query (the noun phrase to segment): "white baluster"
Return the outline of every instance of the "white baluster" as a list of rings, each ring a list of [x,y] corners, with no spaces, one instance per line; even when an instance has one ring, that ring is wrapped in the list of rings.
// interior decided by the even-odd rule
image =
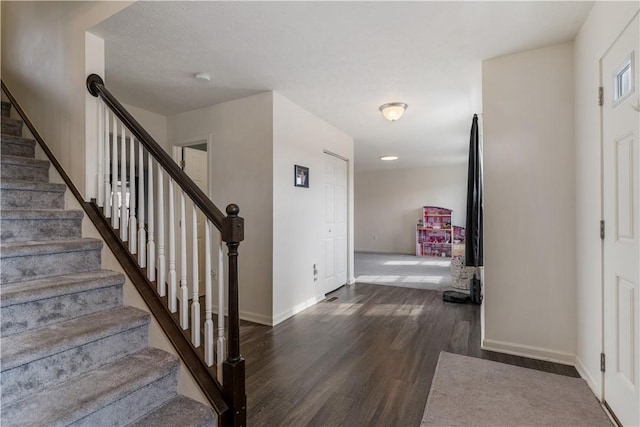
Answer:
[[[176,244],[175,237],[175,219],[174,194],[173,179],[169,179],[169,190],[168,194],[169,200],[169,209],[168,211],[169,215],[168,219],[169,223],[169,271],[168,275],[169,283],[169,288],[168,303],[170,312],[174,314],[177,310],[177,284],[176,261],[176,254],[175,248]]]
[[[158,271],[157,286],[157,292],[162,297],[166,296],[166,283],[165,244],[164,207],[164,192],[163,187],[164,181],[163,172],[159,163],[158,165],[157,172],[157,186],[158,192],[157,199],[158,203],[157,216],[157,224],[158,228],[157,237],[157,251],[158,255],[157,266]]]
[[[120,239],[125,243],[128,239],[127,226],[128,220],[126,194],[127,175],[126,158],[126,129],[123,123],[122,125],[121,148],[120,173]]]
[[[150,281],[154,281],[156,278],[155,261],[154,220],[154,197],[153,174],[153,160],[151,154],[148,152],[148,232],[147,255],[147,276]]]
[[[205,311],[204,334],[204,344],[205,362],[208,366],[212,366],[214,362],[214,327],[212,319],[212,291],[213,293],[211,277],[211,253],[210,222],[207,218],[205,226]]]
[[[187,276],[187,264],[186,241],[186,230],[185,199],[184,191],[181,191],[180,210],[180,224],[181,254],[181,264],[180,295],[180,324],[185,331],[188,327],[189,318],[188,311],[188,299]]]
[[[117,120],[115,114],[113,114],[112,131],[112,159],[111,157],[112,165],[111,177],[112,201],[111,200],[112,208],[112,226],[115,230],[119,228],[119,213],[118,198],[116,190],[117,189],[118,171],[118,133]]]
[[[138,262],[140,267],[142,268],[146,267],[146,241],[145,218],[145,202],[144,181],[145,183],[144,174],[144,155],[143,146],[140,141],[138,144],[138,210],[139,217],[138,226]]]
[[[109,110],[105,105],[104,112],[104,162],[104,175],[102,178],[104,182],[104,207],[103,211],[106,218],[112,218],[111,186],[110,181],[110,148],[109,143],[110,139],[109,132]]]
[[[224,256],[222,235],[220,234],[219,240],[218,263],[218,326],[217,349],[217,354],[216,358],[217,366],[217,374],[218,380],[222,385],[223,379],[223,372],[222,374],[223,363],[226,356],[226,341],[224,327],[225,324],[224,319],[225,308],[224,285],[224,277],[223,272]]]
[[[197,223],[197,209],[194,202],[192,210],[192,268],[193,272],[192,277],[192,284],[193,290],[191,308],[191,328],[192,342],[195,348],[200,347],[200,315],[199,292],[199,264],[198,260]]]
[[[136,187],[135,164],[136,166],[135,157],[135,139],[132,133],[130,138],[129,161],[129,249],[131,254],[137,254],[137,240],[136,235],[137,231],[136,204]]]
[[[98,96],[97,115],[98,113],[97,122],[98,128],[97,141],[98,145],[97,152],[97,203],[99,207],[104,207],[104,174],[103,170],[104,140],[104,105],[101,98]]]

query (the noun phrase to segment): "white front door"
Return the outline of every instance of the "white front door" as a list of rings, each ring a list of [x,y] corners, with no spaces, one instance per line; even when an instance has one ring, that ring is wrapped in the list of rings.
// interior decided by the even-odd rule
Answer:
[[[605,226],[603,277],[604,281],[604,350],[606,357],[606,367],[604,375],[604,399],[624,426],[636,426],[640,424],[640,353],[639,349],[640,335],[640,236],[640,212],[639,208],[640,190],[639,179],[640,159],[639,132],[640,114],[637,110],[639,101],[638,92],[639,24],[638,14],[602,58],[602,84],[604,91],[604,103],[602,108],[603,142],[603,207]]]
[[[325,169],[324,173],[325,193],[325,215],[324,248],[325,257],[322,292],[326,294],[345,284],[347,280],[347,161],[329,154],[324,154]]]

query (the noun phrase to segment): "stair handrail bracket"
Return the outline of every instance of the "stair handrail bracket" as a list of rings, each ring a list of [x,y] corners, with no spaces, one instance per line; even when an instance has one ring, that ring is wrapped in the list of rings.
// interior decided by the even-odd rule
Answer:
[[[203,390],[216,388],[221,426],[246,427],[245,362],[240,352],[238,248],[244,237],[244,221],[236,204],[228,204],[225,215],[148,132],[140,124],[105,86],[103,79],[98,74],[90,74],[85,83],[90,94],[98,99],[97,143],[98,147],[98,199],[91,202],[98,216],[104,219],[106,226],[114,236],[119,235],[118,246],[131,267],[131,271],[145,285],[138,290],[148,296],[148,300],[169,318],[166,328],[178,336],[173,345],[192,348],[181,354],[185,363],[196,379],[205,370],[204,378],[212,378],[215,388],[208,379],[200,384]],[[227,289],[228,302],[225,307],[224,288],[223,247],[227,244]],[[210,235],[211,224],[219,231],[217,248]],[[214,326],[214,290],[217,286],[217,326]],[[198,256],[202,239],[206,242],[203,256]],[[228,310],[228,331],[225,335],[225,315]],[[202,297],[204,300],[204,319],[200,314]],[[165,179],[168,184],[168,201],[165,200]],[[218,262],[212,263],[214,249],[218,254]],[[195,350],[204,345],[204,357]],[[190,264],[186,262],[188,250],[192,251]],[[197,221],[198,209],[205,218]],[[213,268],[213,263],[218,272],[216,282]]]

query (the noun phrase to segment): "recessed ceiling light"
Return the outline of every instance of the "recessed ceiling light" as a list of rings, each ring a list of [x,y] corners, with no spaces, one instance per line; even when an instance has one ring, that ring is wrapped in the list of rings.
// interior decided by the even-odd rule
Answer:
[[[396,160],[399,158],[396,156],[384,156],[380,157],[380,160],[387,161],[391,161]]]
[[[196,73],[194,77],[196,79],[209,82],[211,81],[211,77],[210,74],[202,72],[198,73]]]

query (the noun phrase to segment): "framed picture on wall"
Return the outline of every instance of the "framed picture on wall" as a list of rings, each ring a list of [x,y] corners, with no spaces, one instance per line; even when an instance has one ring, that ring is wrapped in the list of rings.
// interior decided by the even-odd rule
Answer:
[[[309,188],[309,168],[297,165],[294,165],[294,186],[299,187]]]

